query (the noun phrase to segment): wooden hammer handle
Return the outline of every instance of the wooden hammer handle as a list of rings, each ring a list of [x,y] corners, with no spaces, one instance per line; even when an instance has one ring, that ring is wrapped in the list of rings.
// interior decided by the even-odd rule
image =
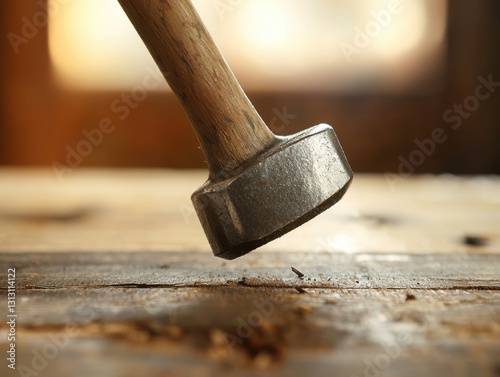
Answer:
[[[211,175],[229,171],[237,167],[242,163],[254,157],[275,143],[276,138],[262,120],[240,86],[200,19],[190,0],[118,0],[155,60],[170,86],[179,99],[197,135],[210,170]]]

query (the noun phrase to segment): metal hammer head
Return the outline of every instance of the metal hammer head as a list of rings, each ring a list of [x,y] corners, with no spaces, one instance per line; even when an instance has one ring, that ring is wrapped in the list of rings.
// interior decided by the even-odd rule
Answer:
[[[354,175],[332,128],[325,124],[321,124],[291,136],[279,138],[277,145],[266,151],[257,158],[240,167],[229,176],[215,182],[209,180],[192,194],[192,201],[215,256],[227,259],[234,259],[274,239],[303,224],[339,201],[347,189]]]

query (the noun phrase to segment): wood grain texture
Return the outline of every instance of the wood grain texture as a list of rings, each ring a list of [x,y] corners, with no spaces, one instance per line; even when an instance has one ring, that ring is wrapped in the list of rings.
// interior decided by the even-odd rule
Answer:
[[[19,358],[25,366],[30,366],[34,350],[41,352],[50,344],[63,344],[55,357],[39,372],[41,376],[60,376],[70,367],[73,376],[103,375],[137,376],[141,375],[208,376],[302,376],[307,370],[315,376],[376,375],[437,376],[447,373],[456,376],[496,376],[500,349],[500,286],[496,269],[500,256],[492,254],[411,256],[407,262],[393,254],[366,254],[362,259],[355,255],[312,258],[301,253],[267,255],[263,259],[252,253],[246,261],[239,259],[229,264],[207,255],[167,253],[66,253],[4,254],[0,269],[15,266],[18,272]],[[302,279],[293,273],[291,264],[306,274]],[[6,326],[1,323],[0,334],[5,334]],[[2,297],[0,305],[5,306],[6,300]]]
[[[4,168],[0,170],[0,252],[18,252],[163,251],[212,253],[190,201],[190,194],[207,179],[207,171],[143,170],[101,170],[77,169],[61,182],[51,170],[8,169]],[[413,176],[391,187],[383,176],[357,174],[345,198],[331,209],[286,235],[259,249],[256,253],[280,252],[371,253],[497,253],[500,248],[500,202],[497,194],[500,190],[500,179],[496,177]],[[464,241],[467,236],[484,237],[485,241],[479,245],[472,245]]]
[[[255,110],[245,94],[214,43],[189,0],[118,0],[140,35],[172,89],[180,101],[198,137],[212,176],[216,179],[215,175],[230,171],[246,161],[257,155],[277,141]]]
[[[155,288],[238,286],[280,288],[381,289],[435,289],[448,290],[461,289],[500,290],[500,277],[498,273],[500,254],[434,254],[372,253],[358,254],[297,252],[288,254],[278,253],[251,253],[243,259],[227,262],[205,253],[172,252],[158,253],[118,253],[100,252],[96,253],[31,253],[27,254],[3,253],[2,264],[16,267],[22,272],[17,278],[17,286],[21,289],[43,289],[121,287]],[[306,275],[301,279],[290,270],[293,265]]]
[[[16,267],[18,323],[17,364],[31,368],[40,377],[133,376],[342,376],[498,376],[500,345],[500,261],[499,232],[500,216],[498,196],[499,177],[413,177],[399,183],[393,191],[382,176],[358,175],[343,202],[280,240],[230,262],[213,257],[195,217],[188,207],[190,193],[202,182],[207,172],[147,170],[79,170],[61,183],[51,171],[0,169],[0,308],[6,308],[5,284],[7,268]],[[42,366],[33,362],[34,355],[55,346],[58,352]],[[0,321],[0,349],[5,350],[8,326]],[[12,372],[1,364],[0,375],[19,376],[19,370]],[[301,278],[291,270],[291,266],[305,275]]]

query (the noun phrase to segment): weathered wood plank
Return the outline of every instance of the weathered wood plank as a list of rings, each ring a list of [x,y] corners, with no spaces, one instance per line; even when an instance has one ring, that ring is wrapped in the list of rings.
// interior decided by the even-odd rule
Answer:
[[[293,289],[256,287],[146,288],[142,289],[107,287],[88,289],[79,288],[26,290],[20,292],[19,363],[31,367],[34,353],[41,353],[52,344],[59,344],[56,358],[49,360],[39,376],[57,376],[73,366],[73,376],[86,376],[91,371],[100,375],[116,375],[135,376],[148,374],[187,376],[197,373],[208,376],[221,375],[252,376],[256,375],[301,376],[307,370],[316,376],[357,375],[374,375],[437,376],[444,372],[456,376],[495,376],[500,348],[500,291],[461,290],[308,289],[306,294],[300,294]]]
[[[500,347],[500,221],[499,178],[413,177],[399,182],[393,191],[383,176],[357,176],[346,198],[331,210],[286,236],[233,262],[213,258],[189,202],[189,194],[205,179],[205,172],[78,170],[61,183],[49,171],[0,169],[0,307],[6,308],[6,268],[16,267],[18,323],[18,364],[32,369],[34,376],[266,376],[403,376],[498,376]],[[0,321],[0,348],[6,347],[7,324]],[[12,371],[0,364],[1,375],[31,375]],[[291,270],[292,265],[306,275],[301,278]]]
[[[22,365],[32,367],[34,350],[40,352],[58,341],[62,344],[54,361],[49,360],[39,376],[58,376],[70,367],[76,357],[79,368],[71,375],[82,376],[98,371],[92,365],[98,364],[109,373],[129,376],[166,373],[179,376],[200,375],[260,375],[299,376],[309,369],[319,376],[344,375],[438,375],[447,371],[459,376],[495,376],[500,348],[500,286],[498,278],[498,255],[488,254],[433,255],[290,253],[267,253],[264,259],[257,252],[232,262],[222,261],[202,253],[60,253],[4,254],[0,269],[16,266],[20,346],[18,355]],[[289,266],[296,266],[306,276],[299,278]],[[1,323],[0,332],[6,334],[6,327]]]
[[[2,257],[0,279],[6,279],[7,267],[16,267],[18,289],[118,286],[154,287],[211,286],[232,285],[278,287],[355,288],[380,288],[453,289],[457,288],[500,289],[500,254],[386,254],[376,253],[354,254],[332,253],[262,253],[256,251],[234,261],[224,261],[206,253],[171,252],[117,253],[42,253],[26,254],[4,253]],[[306,275],[300,279],[290,268],[295,266]]]
[[[0,252],[135,251],[202,251],[210,254],[210,250],[190,202],[190,194],[206,180],[207,173],[202,171],[193,172],[160,170],[97,170],[77,169],[60,183],[52,170],[21,170],[2,168],[0,172]],[[500,249],[500,177],[478,177],[460,178],[449,176],[416,176],[399,181],[392,187],[383,176],[358,174],[344,199],[333,208],[278,240],[261,248],[263,252],[325,251],[330,252],[353,252],[440,253],[470,252],[497,253]],[[466,242],[477,238],[482,236],[483,242]]]

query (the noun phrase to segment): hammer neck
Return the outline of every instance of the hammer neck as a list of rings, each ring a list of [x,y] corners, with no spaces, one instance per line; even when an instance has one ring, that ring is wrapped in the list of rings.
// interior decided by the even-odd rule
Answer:
[[[189,0],[118,0],[134,25],[172,89],[179,99],[194,129],[209,167],[211,176],[227,171],[233,170],[245,162],[255,157],[274,144],[277,140],[275,136],[267,127],[247,97],[222,56]]]

